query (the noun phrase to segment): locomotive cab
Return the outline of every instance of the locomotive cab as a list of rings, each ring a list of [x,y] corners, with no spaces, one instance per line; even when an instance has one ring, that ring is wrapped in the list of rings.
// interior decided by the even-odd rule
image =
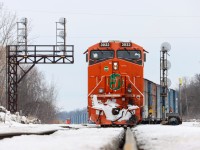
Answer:
[[[138,45],[129,42],[110,41],[112,42],[101,42],[94,45],[89,48],[86,52],[86,59],[88,63],[88,114],[90,121],[102,125],[134,125],[142,120],[142,110],[144,98],[143,91],[143,69],[145,57],[144,49]]]

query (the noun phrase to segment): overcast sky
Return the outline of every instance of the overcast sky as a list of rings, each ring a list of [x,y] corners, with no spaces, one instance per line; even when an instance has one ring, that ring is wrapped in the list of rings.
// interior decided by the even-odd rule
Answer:
[[[55,44],[56,40],[56,28],[55,23],[61,17],[66,17],[67,21],[67,44],[71,44],[75,45],[75,63],[72,65],[38,65],[38,68],[44,73],[47,80],[55,82],[59,92],[57,104],[64,110],[72,110],[78,108],[82,108],[87,106],[87,65],[83,52],[90,46],[100,41],[116,40],[127,41],[131,41],[140,45],[149,52],[145,66],[145,78],[157,83],[159,83],[160,70],[159,66],[160,50],[161,43],[165,42],[169,42],[172,48],[170,52],[169,62],[173,65],[169,72],[169,77],[172,82],[172,88],[178,87],[178,77],[191,77],[200,72],[200,1],[198,0],[112,0],[103,0],[99,1],[91,0],[5,0],[1,1],[7,9],[16,13],[19,19],[26,16],[31,23],[32,29],[29,39],[32,39],[31,44]]]

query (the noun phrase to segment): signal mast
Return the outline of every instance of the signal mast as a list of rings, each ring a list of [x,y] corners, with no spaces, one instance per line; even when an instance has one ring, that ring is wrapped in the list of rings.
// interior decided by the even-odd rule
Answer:
[[[169,112],[169,108],[165,108],[165,104],[168,103],[168,87],[171,86],[171,82],[170,79],[166,78],[168,77],[168,71],[171,67],[171,64],[167,59],[168,54],[169,56],[168,52],[170,51],[171,47],[171,45],[169,43],[165,42],[161,44],[160,57],[160,79],[161,91],[160,91],[162,111],[162,120],[165,120],[166,116],[166,110],[168,114]]]

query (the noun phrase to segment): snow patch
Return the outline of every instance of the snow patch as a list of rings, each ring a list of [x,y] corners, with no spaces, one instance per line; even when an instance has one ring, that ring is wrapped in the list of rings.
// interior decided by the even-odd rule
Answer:
[[[112,111],[114,111],[112,110],[119,107],[119,104],[116,103],[115,100],[112,100],[108,99],[104,104],[99,100],[97,99],[97,95],[93,95],[92,100],[93,104],[92,108],[99,110],[103,110],[106,116],[106,119],[112,121],[116,121],[116,120],[120,121],[124,120],[128,120],[132,117],[131,116],[135,114],[135,109],[137,109],[140,107],[133,105],[128,105],[128,109],[121,109],[117,115],[113,115]]]
[[[134,127],[133,131],[135,134],[140,149],[149,150],[179,150],[183,149],[186,150],[193,150],[200,149],[200,128],[196,126],[200,124],[196,122],[191,122],[189,123],[184,123],[181,125],[176,126],[164,125],[138,125],[135,129]]]
[[[123,128],[88,128],[82,127],[84,128],[74,129],[63,129],[58,131],[53,134],[49,135],[27,135],[17,136],[12,138],[8,138],[1,140],[0,141],[0,149],[3,150],[19,149],[22,150],[55,150],[95,150],[104,149],[108,148],[117,149],[116,147],[120,144],[118,143],[117,143],[123,134],[124,130]],[[52,127],[56,127],[56,125],[44,125],[24,125],[22,126],[26,126],[29,128],[24,127],[24,129],[26,129],[30,131],[33,129],[27,126],[32,126],[35,127],[39,129],[44,128],[49,129]]]
[[[35,124],[39,124],[42,122],[39,119],[35,118],[28,118],[24,116],[20,116],[19,113],[19,112],[14,113],[16,114],[11,114],[10,111],[6,110],[3,106],[0,106],[0,124],[4,123],[5,124],[11,125],[16,124],[31,124],[29,123]]]

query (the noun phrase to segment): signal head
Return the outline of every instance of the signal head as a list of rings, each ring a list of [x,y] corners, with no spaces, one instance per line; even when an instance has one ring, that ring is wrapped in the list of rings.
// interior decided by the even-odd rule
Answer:
[[[169,52],[171,48],[171,45],[167,42],[165,42],[161,44],[161,51],[164,51]]]

